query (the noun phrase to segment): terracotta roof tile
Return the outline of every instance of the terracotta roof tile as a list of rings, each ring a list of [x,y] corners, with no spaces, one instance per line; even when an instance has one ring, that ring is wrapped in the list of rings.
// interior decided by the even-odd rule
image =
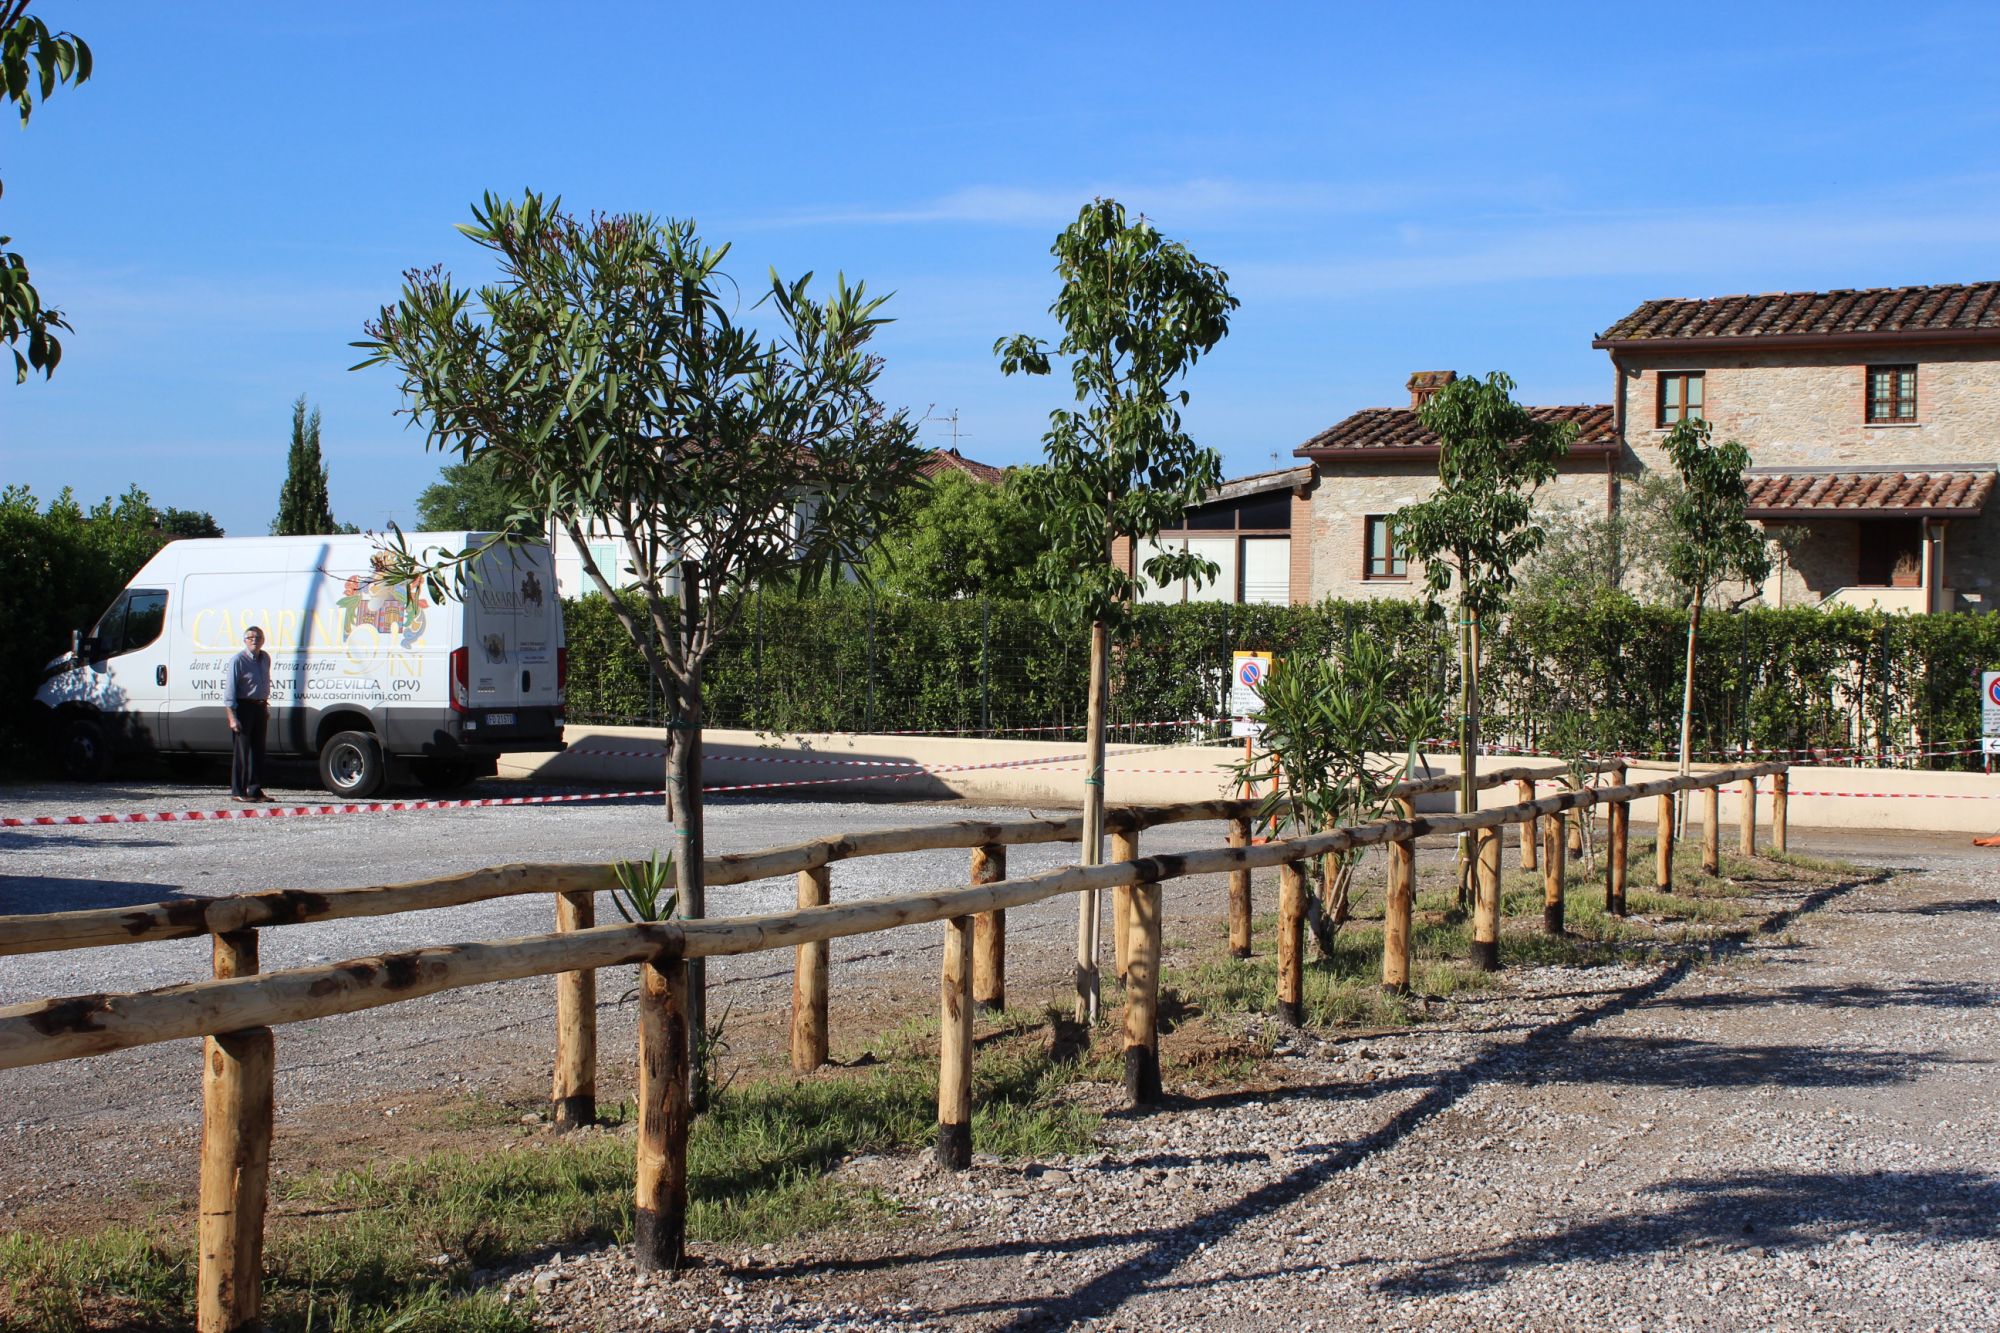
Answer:
[[[1991,496],[2000,475],[1992,471],[1966,471],[1868,472],[1754,472],[1746,476],[1749,516],[1758,518],[1845,512],[1890,512],[1915,515],[1978,514]]]
[[[1593,345],[1651,340],[2000,331],[2000,281],[1968,284],[1729,296],[1704,299],[1665,299],[1646,302],[1603,332]]]
[[[1383,449],[1421,449],[1434,451],[1440,446],[1437,437],[1423,426],[1414,410],[1407,408],[1368,408],[1357,412],[1305,442],[1294,451],[1298,457],[1331,451]],[[1608,405],[1579,405],[1573,406],[1532,407],[1528,410],[1540,422],[1574,422],[1580,427],[1575,447],[1586,451],[1616,447],[1612,408]]]
[[[925,478],[934,478],[946,472],[961,472],[977,481],[990,484],[1000,484],[1005,478],[1005,470],[961,456],[955,449],[931,450],[929,457],[917,466],[919,471]]]

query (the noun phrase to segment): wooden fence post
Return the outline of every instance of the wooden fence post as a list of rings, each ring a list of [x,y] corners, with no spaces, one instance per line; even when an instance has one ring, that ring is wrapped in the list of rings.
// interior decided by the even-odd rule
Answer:
[[[1245,868],[1230,871],[1228,878],[1228,923],[1230,955],[1240,959],[1250,957],[1252,945],[1252,872]],[[1228,845],[1232,848],[1249,847],[1251,838],[1251,821],[1247,818],[1229,820]]]
[[[1114,958],[1117,978],[1123,983],[1127,976],[1132,925],[1132,902],[1133,886],[1116,886],[1113,897],[1114,915]],[[1111,836],[1111,851],[1109,862],[1114,863],[1136,860],[1139,855],[1137,829],[1115,831]]]
[[[1788,842],[1788,794],[1789,778],[1788,771],[1780,771],[1773,776],[1772,815],[1772,849],[1779,854],[1786,854]]]
[[[552,1111],[556,1129],[565,1131],[594,1123],[596,1113],[595,1084],[597,1057],[596,994],[594,970],[560,973],[556,980],[557,1020],[557,1046],[552,1086]],[[591,891],[569,891],[556,894],[556,927],[559,932],[584,930],[595,926],[594,895]]]
[[[1544,915],[1544,929],[1546,934],[1559,936],[1564,933],[1567,843],[1563,825],[1568,822],[1560,814],[1547,819],[1548,832],[1546,837],[1544,879],[1545,896]]]
[[[1277,991],[1278,1013],[1282,1022],[1298,1027],[1303,1021],[1303,964],[1305,897],[1304,871],[1300,863],[1288,862],[1279,866],[1278,977]]]
[[[1756,855],[1757,791],[1756,778],[1743,780],[1740,787],[1742,804],[1739,845],[1739,853],[1748,859]]]
[[[1611,802],[1608,820],[1607,886],[1606,911],[1615,916],[1626,916],[1630,807],[1629,800]]]
[[[1501,834],[1496,827],[1486,827],[1475,831],[1475,884],[1472,960],[1481,970],[1492,971],[1499,969],[1499,939],[1501,903]]]
[[[797,1073],[810,1073],[826,1064],[829,1053],[829,989],[830,941],[817,941],[796,946],[794,984],[792,998],[790,1045],[791,1068]],[[830,867],[822,866],[797,873],[797,902],[800,909],[830,905]]]
[[[261,1326],[261,1258],[275,1103],[275,1043],[270,1028],[258,1027],[207,1038],[203,1044],[203,1128],[200,1165],[197,1294],[197,1326],[201,1333],[231,1333]],[[216,933],[212,946],[213,973],[219,980],[258,972],[258,943],[254,929]]]
[[[1532,813],[1520,824],[1520,869],[1533,870],[1538,867],[1538,844],[1540,840],[1540,817]],[[1524,804],[1535,800],[1535,783],[1531,780],[1523,779],[1516,782],[1518,801]]]
[[[1701,861],[1701,868],[1704,873],[1712,876],[1720,874],[1720,799],[1719,782],[1704,788],[1704,822]]]
[[[1156,1106],[1162,1098],[1162,1089],[1157,1018],[1161,956],[1162,888],[1157,882],[1133,886],[1131,901],[1131,939],[1129,944],[1125,1017],[1125,1088],[1133,1106]]]
[[[936,1158],[946,1169],[963,1170],[971,1165],[972,1071],[972,944],[973,924],[970,916],[947,919],[940,986],[940,1067]]]
[[[1388,843],[1388,871],[1385,895],[1382,978],[1384,989],[1392,994],[1405,994],[1409,988],[1409,951],[1412,926],[1415,883],[1415,838],[1401,838]]]
[[[977,914],[974,919],[974,999],[976,1007],[982,1012],[999,1012],[1005,1008],[1005,948],[1006,914],[1003,909]],[[971,854],[971,884],[997,883],[1006,878],[1006,848],[1004,844],[991,844],[974,848]]]
[[[1656,888],[1663,893],[1673,893],[1673,866],[1676,799],[1674,794],[1670,793],[1658,797],[1658,831],[1656,839]]]
[[[638,1005],[639,1060],[634,1259],[641,1270],[679,1271],[685,1263],[687,1195],[687,1141],[692,1112],[690,1097],[691,1055],[688,970],[677,956],[662,955],[640,966]]]

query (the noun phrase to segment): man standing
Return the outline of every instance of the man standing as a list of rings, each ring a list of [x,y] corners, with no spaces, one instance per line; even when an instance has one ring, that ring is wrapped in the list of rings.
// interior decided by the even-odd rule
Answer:
[[[254,625],[244,633],[244,651],[231,659],[224,684],[224,706],[233,741],[231,777],[231,799],[240,802],[270,801],[261,784],[266,744],[271,665],[270,656],[263,651],[264,632]]]

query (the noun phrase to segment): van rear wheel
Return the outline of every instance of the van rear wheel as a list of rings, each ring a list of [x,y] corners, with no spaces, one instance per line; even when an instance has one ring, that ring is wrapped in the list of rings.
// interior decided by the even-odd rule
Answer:
[[[373,734],[357,731],[345,731],[333,735],[321,749],[318,764],[322,785],[335,796],[351,800],[365,799],[377,793],[385,783],[387,765],[378,739]]]

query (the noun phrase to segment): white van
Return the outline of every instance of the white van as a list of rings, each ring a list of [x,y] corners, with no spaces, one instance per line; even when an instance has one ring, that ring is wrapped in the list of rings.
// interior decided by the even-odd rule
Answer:
[[[387,558],[368,535],[174,540],[144,566],[91,630],[50,666],[35,698],[55,755],[67,777],[100,778],[118,753],[147,752],[171,758],[230,754],[231,740],[222,699],[227,666],[251,626],[262,626],[272,663],[269,754],[317,757],[322,783],[342,798],[366,798],[406,771],[426,786],[443,789],[492,772],[501,751],[562,749],[566,649],[550,551],[539,544],[495,549],[474,566],[462,598],[434,605],[417,589],[384,578]],[[465,549],[483,533],[408,533],[409,549]]]

